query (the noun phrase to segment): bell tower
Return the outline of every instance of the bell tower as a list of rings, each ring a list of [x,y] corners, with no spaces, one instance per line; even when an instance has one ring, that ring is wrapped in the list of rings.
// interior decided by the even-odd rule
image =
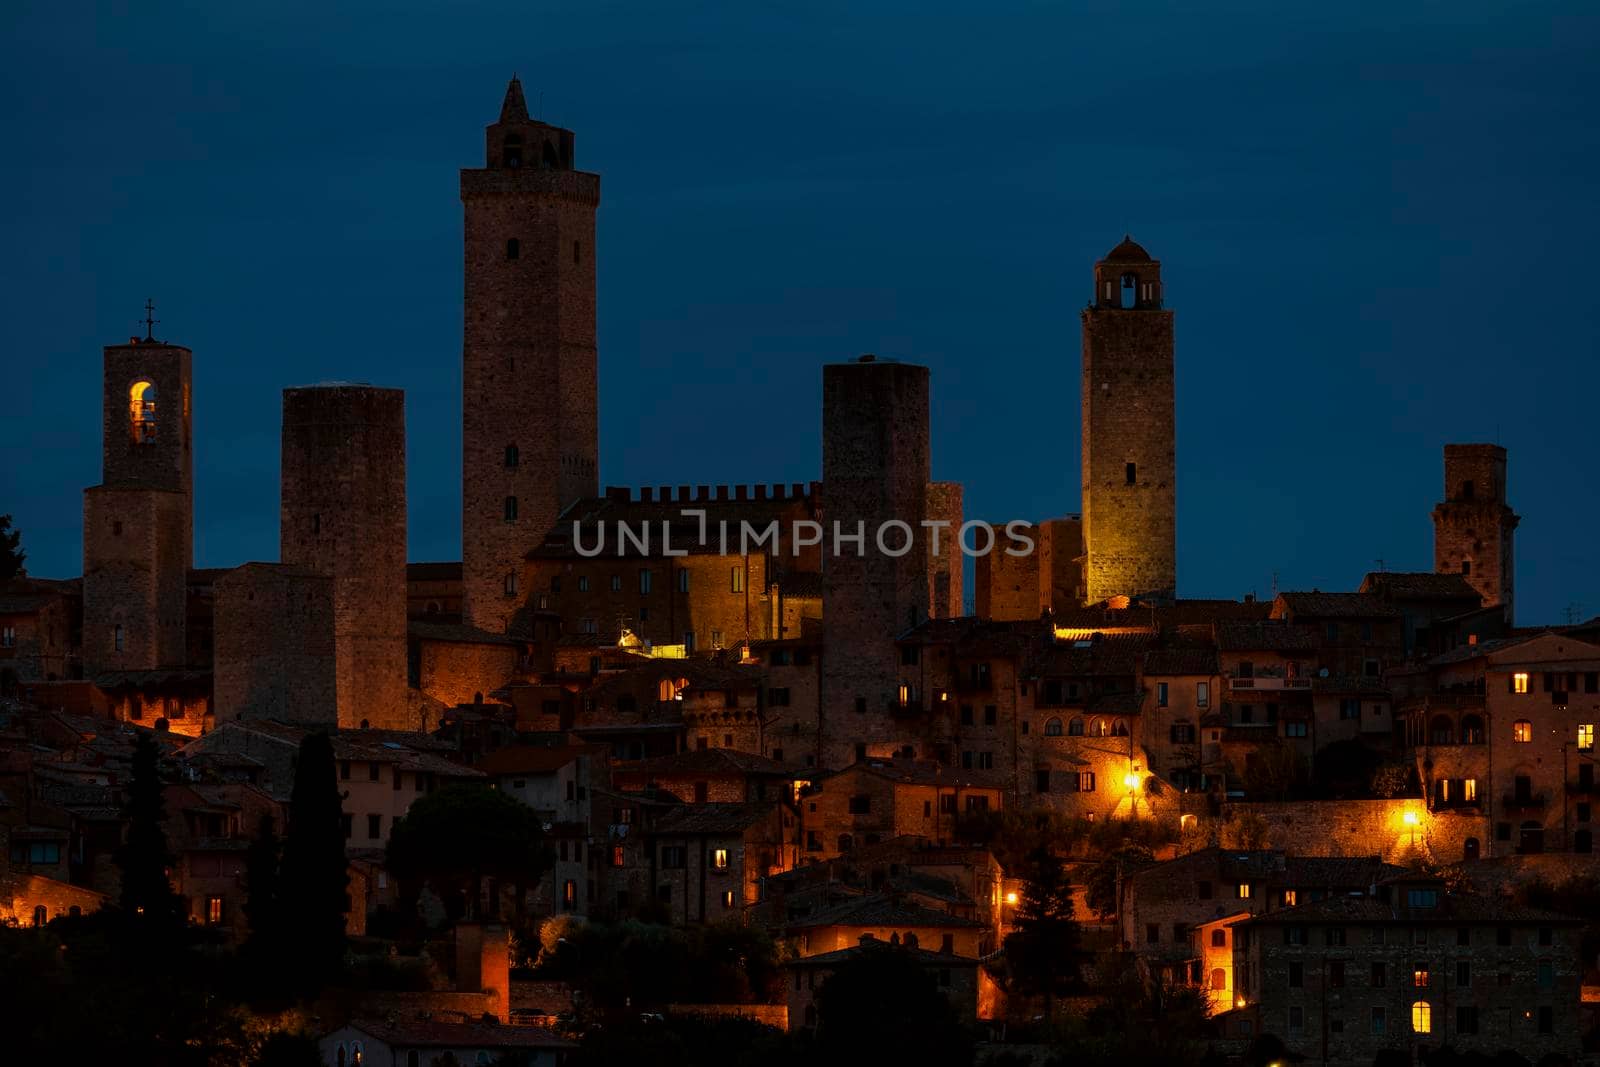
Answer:
[[[599,175],[575,170],[574,133],[530,118],[519,80],[510,80],[497,121],[487,127],[485,166],[460,171],[460,193],[464,209],[463,453],[463,591],[466,622],[499,633],[524,598],[519,586],[523,557],[554,526],[561,511],[576,500],[598,493],[598,414],[595,309],[595,216],[599,201]]]
[[[192,564],[193,510],[190,349],[154,339],[148,335],[104,348],[102,410],[103,442],[103,483],[84,491],[83,642],[85,673],[166,668],[185,664],[185,621],[188,572]]]
[[[1123,241],[1094,266],[1094,298],[1082,314],[1082,523],[1085,551],[1084,578],[1087,602],[1094,603],[1116,596],[1171,598],[1176,594],[1174,313],[1164,309],[1160,264],[1128,236]]]

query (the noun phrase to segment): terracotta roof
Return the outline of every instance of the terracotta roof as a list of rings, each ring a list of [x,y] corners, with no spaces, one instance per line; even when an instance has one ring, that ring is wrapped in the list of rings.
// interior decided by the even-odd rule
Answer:
[[[868,895],[836,904],[790,922],[789,929],[801,929],[831,926],[892,927],[900,928],[931,927],[977,928],[986,925],[981,921],[931,909],[917,904],[880,895]]]
[[[1103,262],[1112,263],[1140,263],[1153,262],[1152,258],[1144,248],[1132,239],[1130,235],[1125,235],[1124,239],[1104,257]]]
[[[1360,593],[1373,592],[1382,597],[1397,599],[1463,599],[1478,603],[1482,597],[1460,573],[1405,572],[1373,572],[1366,575],[1360,587]]]
[[[577,1044],[542,1027],[524,1026],[506,1026],[482,1023],[453,1023],[431,1020],[402,1020],[394,1022],[366,1020],[352,1020],[348,1026],[392,1047],[418,1047],[462,1049],[529,1048],[576,1049]]]
[[[927,966],[949,967],[954,966],[978,966],[980,961],[973,957],[967,957],[882,941],[872,940],[865,943],[829,952],[795,958],[785,962],[788,967],[820,967],[834,966],[847,961],[860,958],[866,953],[888,951],[905,953],[917,963]]]
[[[583,746],[541,746],[519,745],[500,749],[486,755],[475,764],[477,770],[491,776],[502,776],[520,774],[541,774],[553,772],[569,764],[591,750]]]
[[[707,748],[648,758],[628,764],[613,764],[614,773],[633,771],[653,776],[685,774],[706,775],[762,776],[784,778],[811,777],[815,772],[800,767],[780,762],[761,755],[727,748]]]
[[[1398,609],[1376,597],[1363,593],[1353,593],[1312,591],[1308,592],[1282,592],[1276,599],[1295,615],[1316,619],[1333,618],[1381,618],[1398,616]],[[1275,605],[1274,616],[1278,614]]]
[[[897,783],[903,784],[960,788],[1004,788],[1005,778],[996,772],[977,771],[945,766],[935,761],[908,759],[870,758],[820,777],[825,779],[852,771],[864,771]]]
[[[1308,628],[1287,623],[1280,620],[1261,620],[1257,621],[1230,621],[1218,622],[1215,627],[1217,645],[1220,650],[1238,651],[1316,652],[1320,646],[1318,636]]]
[[[1177,647],[1149,649],[1145,654],[1143,674],[1155,676],[1210,675],[1218,673],[1217,650],[1212,647]]]
[[[768,817],[774,808],[767,804],[716,803],[676,806],[664,811],[656,817],[650,828],[652,835],[711,835],[742,834],[746,829]]]
[[[1491,923],[1544,923],[1552,925],[1579,925],[1583,919],[1515,904],[1507,899],[1478,894],[1449,892],[1440,884],[1425,886],[1438,889],[1438,904],[1433,907],[1412,907],[1407,905],[1405,884],[1390,880],[1390,900],[1359,894],[1332,896],[1319,901],[1266,912],[1243,921],[1240,925],[1289,925],[1314,922],[1403,923],[1410,925],[1433,922],[1458,924],[1463,921]],[[1420,885],[1428,880],[1417,879]]]
[[[458,643],[479,644],[518,645],[518,640],[505,634],[497,634],[462,623],[435,622],[424,620],[409,620],[407,626],[408,634],[426,640]]]

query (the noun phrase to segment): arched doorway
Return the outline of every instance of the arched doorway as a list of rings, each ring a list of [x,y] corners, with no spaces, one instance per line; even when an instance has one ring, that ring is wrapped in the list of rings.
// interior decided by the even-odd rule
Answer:
[[[1475,837],[1469,837],[1464,841],[1463,855],[1463,859],[1468,862],[1477,860],[1480,855],[1480,845],[1479,840]]]

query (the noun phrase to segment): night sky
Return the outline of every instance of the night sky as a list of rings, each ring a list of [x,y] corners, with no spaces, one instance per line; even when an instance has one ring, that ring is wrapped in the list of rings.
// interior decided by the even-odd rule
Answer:
[[[578,166],[603,175],[598,244],[603,484],[798,482],[820,474],[820,365],[870,351],[932,366],[935,477],[965,482],[969,517],[1044,518],[1079,508],[1079,320],[1095,261],[1129,231],[1160,260],[1177,327],[1180,594],[1265,597],[1272,588],[1353,589],[1380,558],[1391,569],[1428,569],[1445,441],[1498,441],[1510,450],[1510,499],[1517,512],[1518,622],[1600,614],[1600,505],[1596,461],[1600,121],[1600,16],[1593,4],[1302,4],[969,4],[811,3],[782,14],[763,4],[244,4],[4,5],[3,144],[7,416],[0,423],[0,511],[14,513],[35,575],[74,576],[81,570],[81,489],[99,481],[101,345],[127,339],[147,295],[157,301],[158,335],[194,349],[197,563],[209,567],[277,557],[280,389],[323,380],[359,380],[406,389],[411,559],[459,559],[461,166],[478,166],[509,75],[519,71],[536,116],[576,130]]]

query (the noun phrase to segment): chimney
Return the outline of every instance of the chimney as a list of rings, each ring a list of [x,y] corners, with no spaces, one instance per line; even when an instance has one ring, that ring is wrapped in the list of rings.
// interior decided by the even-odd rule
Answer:
[[[509,988],[509,944],[506,926],[498,923],[463,921],[457,923],[455,929],[456,964],[456,992],[485,994],[485,1012],[493,1015],[502,1022],[509,1022],[510,1001]]]

